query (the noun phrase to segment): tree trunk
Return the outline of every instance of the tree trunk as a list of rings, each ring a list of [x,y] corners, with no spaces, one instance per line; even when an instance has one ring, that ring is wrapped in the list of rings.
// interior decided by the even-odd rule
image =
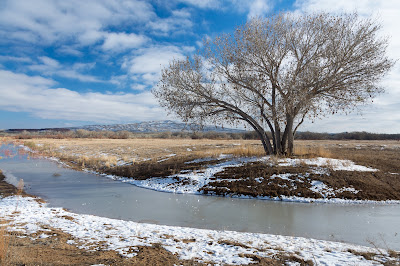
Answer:
[[[279,141],[276,141],[276,146],[274,152],[277,155],[282,154],[281,141],[280,142],[281,138],[281,133],[279,124],[275,121],[275,139]]]
[[[292,155],[294,150],[294,143],[293,126],[294,120],[293,116],[289,115],[287,115],[287,150],[286,152],[288,156]]]
[[[260,137],[264,149],[267,155],[271,155],[274,152],[269,138],[263,127],[262,127],[251,117],[247,114],[240,110],[236,113],[238,114],[242,117],[242,121],[243,120],[250,124],[251,127],[257,132]]]
[[[263,145],[264,150],[268,156],[269,155],[274,154],[274,152],[272,148],[271,144],[268,137],[267,136],[265,131],[261,132],[257,131],[258,135],[259,134],[261,141]]]
[[[293,146],[294,138],[293,131],[294,117],[291,115],[287,114],[286,117],[286,126],[281,138],[281,154],[292,155],[293,153]]]
[[[281,141],[280,139],[281,145],[281,149],[280,153],[282,154],[286,154],[286,146],[288,135],[288,126],[286,125],[284,132],[281,137]]]

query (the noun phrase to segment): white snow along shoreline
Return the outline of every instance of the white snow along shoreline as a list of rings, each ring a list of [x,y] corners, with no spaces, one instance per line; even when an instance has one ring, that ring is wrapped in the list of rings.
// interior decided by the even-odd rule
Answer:
[[[220,231],[148,224],[106,218],[89,215],[82,215],[69,212],[61,208],[50,208],[44,203],[39,203],[33,198],[12,196],[0,199],[0,218],[4,220],[11,220],[8,225],[9,230],[20,231],[27,234],[45,231],[48,226],[61,230],[72,235],[75,240],[68,240],[67,244],[77,244],[80,248],[89,249],[98,249],[102,242],[104,249],[118,251],[122,256],[130,257],[134,256],[138,246],[149,246],[158,242],[167,250],[177,255],[182,259],[198,258],[199,261],[220,264],[230,264],[241,265],[255,262],[245,254],[271,258],[274,254],[282,253],[295,256],[305,260],[310,260],[317,265],[379,265],[389,260],[396,262],[394,258],[389,257],[387,251],[383,250],[343,243],[296,237],[251,233],[245,233],[230,231]],[[356,255],[357,252],[370,252],[380,255],[375,255],[372,260],[367,260],[360,255]],[[14,211],[18,203],[18,212]]]
[[[239,167],[246,163],[258,161],[263,161],[272,165],[276,163],[268,156],[260,158],[255,157],[245,158],[234,158],[213,165],[209,165],[201,171],[187,171],[185,170],[180,173],[165,177],[155,177],[142,180],[137,180],[133,178],[129,178],[99,173],[88,170],[90,172],[108,177],[109,178],[140,187],[157,191],[182,194],[203,194],[201,190],[202,186],[206,186],[211,182],[219,182],[213,177],[218,173],[229,167]],[[321,194],[322,198],[310,198],[298,196],[285,196],[273,197],[263,196],[253,197],[245,195],[239,195],[227,193],[226,197],[230,197],[248,199],[254,199],[291,202],[312,203],[360,204],[400,204],[400,200],[387,200],[383,201],[365,200],[355,200],[336,198],[334,193],[339,193],[343,191],[348,191],[355,194],[359,192],[353,188],[349,188],[345,187],[335,190],[329,187],[321,181],[313,181],[310,190]],[[327,166],[333,171],[341,170],[346,171],[374,172],[379,170],[355,164],[351,161],[325,158],[318,157],[313,159],[293,159],[287,158],[278,160],[277,165],[282,166],[296,166],[303,163],[312,166],[311,171],[318,174],[324,173]],[[289,180],[293,174],[278,174],[270,178],[279,178]],[[187,162],[187,164],[209,160],[206,158]],[[263,177],[260,177],[255,180],[262,183]],[[220,155],[220,159],[225,159],[230,157]],[[238,181],[238,179],[230,180],[225,178],[224,181]],[[216,196],[209,192],[208,196]],[[299,175],[297,179],[291,181],[299,181]]]

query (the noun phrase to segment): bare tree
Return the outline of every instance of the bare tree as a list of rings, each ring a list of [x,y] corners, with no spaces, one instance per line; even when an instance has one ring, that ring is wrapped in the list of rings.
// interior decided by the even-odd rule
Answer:
[[[161,80],[153,92],[163,107],[178,115],[186,122],[222,124],[226,123],[235,124],[245,122],[258,133],[267,154],[292,154],[295,132],[307,117],[313,119],[318,116],[352,110],[365,103],[383,91],[378,82],[393,66],[394,62],[386,57],[387,39],[378,36],[381,25],[370,19],[360,19],[357,14],[344,14],[337,16],[325,13],[319,13],[300,16],[290,13],[280,13],[264,19],[260,18],[253,19],[230,34],[223,34],[213,40],[204,42],[204,48],[185,60],[174,60],[162,72]],[[272,137],[266,135],[270,130]]]

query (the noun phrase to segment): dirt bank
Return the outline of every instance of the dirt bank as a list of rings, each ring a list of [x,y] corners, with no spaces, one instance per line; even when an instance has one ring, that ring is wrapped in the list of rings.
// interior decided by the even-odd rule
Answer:
[[[316,158],[312,153],[292,158],[271,158],[264,160],[255,160],[242,164],[233,165],[206,177],[209,181],[203,186],[198,188],[198,192],[214,195],[275,198],[275,199],[291,197],[314,199],[372,200],[377,201],[400,200],[400,149],[375,149],[367,146],[363,148],[356,146],[340,148],[334,146],[329,150],[330,158]],[[194,158],[180,156],[176,156],[172,159],[161,161],[147,161],[130,165],[126,165],[100,169],[107,174],[141,180],[153,178],[170,178],[176,179],[172,185],[176,187],[194,184],[196,178],[190,178],[190,176],[200,176],[207,170],[230,160],[234,161],[233,157],[221,159],[209,158],[209,160],[201,160],[190,161]]]

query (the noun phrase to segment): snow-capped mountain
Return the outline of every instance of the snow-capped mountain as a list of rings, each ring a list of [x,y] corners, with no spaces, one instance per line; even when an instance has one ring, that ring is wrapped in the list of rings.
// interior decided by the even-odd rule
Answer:
[[[244,132],[244,130],[239,129],[225,128],[213,126],[204,126],[201,130],[198,126],[193,128],[181,122],[177,122],[169,120],[163,121],[155,121],[124,124],[100,125],[91,125],[69,128],[72,129],[83,129],[91,131],[121,131],[123,130],[133,132],[164,132],[171,131],[169,132],[191,131],[194,129],[200,131],[207,132],[205,131],[228,132]]]

